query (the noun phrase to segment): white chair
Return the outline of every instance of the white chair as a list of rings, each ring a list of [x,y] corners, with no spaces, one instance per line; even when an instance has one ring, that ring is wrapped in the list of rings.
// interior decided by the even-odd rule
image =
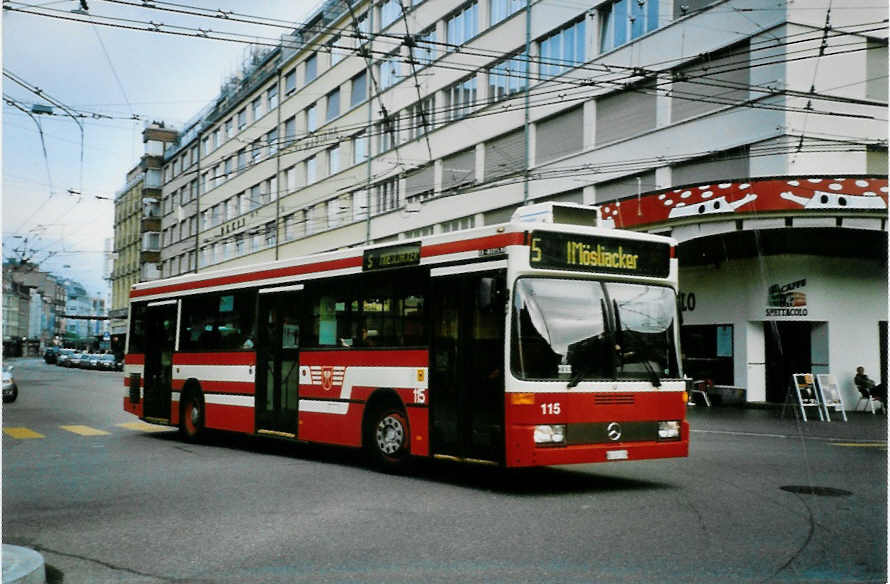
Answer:
[[[702,396],[705,404],[708,407],[712,407],[706,389],[714,384],[709,380],[696,380],[692,382],[689,392],[689,398],[688,405],[695,405],[694,399],[693,395],[698,394]]]
[[[872,395],[869,388],[856,384],[854,380],[854,385],[860,393],[860,397],[856,404],[855,411],[859,411],[858,409],[860,404],[865,400],[866,405],[863,411],[871,409],[870,410],[873,415],[875,414],[875,403],[877,402],[880,408],[886,411],[883,403]]]

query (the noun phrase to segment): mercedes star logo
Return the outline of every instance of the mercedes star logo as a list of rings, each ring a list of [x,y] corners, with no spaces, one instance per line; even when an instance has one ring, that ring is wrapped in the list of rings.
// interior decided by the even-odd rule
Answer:
[[[617,441],[621,438],[622,434],[622,430],[620,424],[616,422],[611,422],[607,427],[607,432],[608,438],[612,441]]]

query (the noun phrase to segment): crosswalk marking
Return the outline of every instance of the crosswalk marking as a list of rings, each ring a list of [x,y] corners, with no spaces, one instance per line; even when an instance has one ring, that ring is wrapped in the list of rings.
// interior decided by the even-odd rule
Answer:
[[[170,430],[172,427],[156,425],[139,421],[137,422],[133,422],[117,424],[116,426],[136,431],[151,432],[158,432]]]
[[[9,427],[7,428],[3,428],[4,433],[16,439],[23,439],[44,438],[44,435],[33,431],[24,427]]]
[[[92,436],[107,435],[111,433],[105,431],[96,429],[88,426],[82,425],[64,425],[59,427],[61,428],[79,435],[86,436]]]
[[[116,427],[138,432],[149,433],[168,431],[173,429],[172,427],[152,424],[141,421],[116,424]],[[103,436],[110,435],[112,432],[85,425],[73,424],[71,425],[61,425],[57,427],[63,430],[82,436]],[[26,427],[4,427],[2,430],[4,434],[12,438],[21,440],[45,438],[45,435]]]

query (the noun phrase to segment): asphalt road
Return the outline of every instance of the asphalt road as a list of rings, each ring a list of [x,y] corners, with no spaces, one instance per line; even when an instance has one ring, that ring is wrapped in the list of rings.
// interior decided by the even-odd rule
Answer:
[[[831,431],[855,433],[853,424],[869,422],[873,434],[886,438],[885,421],[855,415],[845,427],[823,425],[821,435],[794,435],[762,416],[754,421],[718,410],[689,409],[694,431],[689,459],[618,463],[514,471],[432,462],[420,464],[409,477],[372,472],[352,450],[289,444],[263,438],[217,435],[198,445],[181,443],[175,430],[142,424],[122,411],[122,374],[64,369],[35,360],[19,360],[16,371],[21,393],[17,402],[3,406],[2,542],[31,547],[45,556],[50,583],[437,582],[887,582],[887,453],[885,440],[832,438]],[[787,486],[821,487],[818,495],[789,492]]]

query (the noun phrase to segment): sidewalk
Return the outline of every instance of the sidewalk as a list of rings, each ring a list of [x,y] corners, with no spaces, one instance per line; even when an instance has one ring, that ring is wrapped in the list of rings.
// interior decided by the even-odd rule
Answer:
[[[832,422],[819,421],[817,412],[812,409],[807,414],[809,421],[804,422],[800,418],[799,409],[787,407],[782,418],[782,406],[774,408],[695,407],[687,407],[687,417],[692,431],[756,434],[796,437],[804,437],[814,439],[856,442],[886,442],[888,438],[887,417],[880,414],[874,415],[870,412],[847,412],[847,423],[843,421],[840,412],[831,411]]]

